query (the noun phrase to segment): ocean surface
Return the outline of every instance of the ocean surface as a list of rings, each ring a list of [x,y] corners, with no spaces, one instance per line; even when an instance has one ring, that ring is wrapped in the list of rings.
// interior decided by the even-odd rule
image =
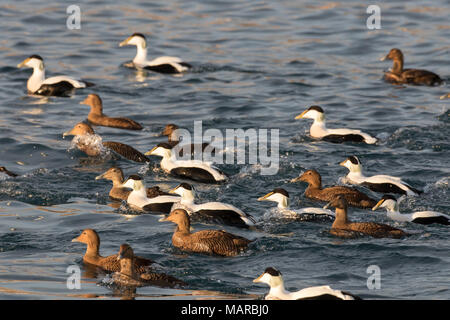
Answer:
[[[412,233],[405,239],[339,239],[328,234],[331,224],[270,218],[275,203],[257,202],[258,198],[279,186],[290,192],[292,209],[308,206],[322,207],[325,203],[309,200],[303,195],[306,184],[289,182],[307,169],[316,168],[326,186],[338,184],[348,171],[337,164],[352,154],[359,156],[367,175],[384,174],[398,176],[424,192],[421,196],[400,198],[401,213],[428,209],[450,214],[450,136],[449,99],[439,100],[440,96],[449,92],[450,70],[450,4],[449,0],[381,2],[381,30],[369,30],[366,26],[368,2],[352,1],[175,1],[148,2],[133,0],[120,4],[106,4],[102,1],[76,1],[81,9],[81,30],[69,30],[66,25],[69,2],[27,1],[0,2],[0,165],[20,175],[16,179],[0,175],[0,299],[122,299],[124,295],[110,286],[107,275],[88,272],[81,261],[86,245],[70,242],[86,228],[97,229],[101,239],[101,254],[106,255],[117,253],[121,243],[129,243],[137,254],[158,261],[157,269],[188,282],[186,289],[169,289],[150,286],[136,289],[135,299],[261,299],[269,287],[251,282],[268,267],[280,269],[289,291],[322,284],[351,292],[365,299],[450,299],[450,244],[448,226],[393,222],[384,212],[349,208],[349,218],[355,221],[374,221],[391,225]],[[62,134],[87,117],[89,107],[78,104],[90,93],[98,93],[103,100],[105,114],[112,116],[126,116],[140,122],[145,128],[137,132],[101,127],[93,127],[104,141],[118,141],[145,152],[167,139],[159,134],[167,123],[174,123],[193,132],[195,120],[201,120],[203,129],[279,129],[279,169],[275,175],[260,175],[260,164],[218,164],[231,177],[229,183],[221,185],[194,184],[197,191],[197,202],[218,201],[230,203],[253,215],[258,220],[257,229],[244,230],[226,226],[194,223],[194,231],[216,227],[255,240],[247,251],[235,257],[225,258],[183,253],[171,245],[174,224],[159,221],[160,215],[138,214],[123,203],[114,203],[107,197],[112,182],[94,179],[113,165],[122,167],[126,175],[140,173],[148,186],[157,185],[167,191],[182,181],[166,174],[160,169],[158,157],[151,157],[151,164],[140,164],[112,157],[90,158],[72,147],[70,138],[63,139]],[[26,81],[33,71],[15,67],[32,53],[44,57],[47,76],[64,74],[94,82],[96,86],[77,91],[70,97],[40,98],[26,94]],[[138,72],[123,65],[135,56],[135,46],[119,47],[119,43],[136,31],[147,36],[149,58],[163,55],[178,56],[195,66],[192,70],[180,76]],[[310,120],[293,120],[310,105],[321,105],[325,110],[329,128],[346,127],[360,129],[378,138],[377,145],[326,143],[309,137]],[[436,87],[391,85],[382,80],[383,72],[392,66],[390,61],[378,61],[394,47],[402,49],[405,56],[405,66],[428,69],[440,75],[447,83]],[[81,289],[67,289],[67,267],[76,265],[81,268]],[[379,266],[381,273],[380,288],[370,290],[367,285],[371,265]],[[359,188],[378,199],[383,195]]]

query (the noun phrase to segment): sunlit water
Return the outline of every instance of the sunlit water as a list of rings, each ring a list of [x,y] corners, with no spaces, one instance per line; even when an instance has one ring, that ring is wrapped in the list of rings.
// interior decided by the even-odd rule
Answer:
[[[187,290],[146,287],[136,289],[137,298],[180,299],[229,298],[259,298],[269,289],[251,282],[270,265],[281,270],[289,290],[327,284],[370,299],[450,299],[448,227],[438,225],[425,226],[389,221],[384,212],[350,209],[350,217],[358,221],[367,220],[388,223],[413,234],[403,240],[364,238],[342,241],[327,234],[331,223],[314,223],[262,218],[275,205],[255,200],[276,187],[283,187],[290,193],[293,207],[324,205],[303,197],[306,185],[288,182],[307,168],[316,168],[321,174],[325,185],[335,184],[348,172],[337,164],[353,153],[359,156],[368,174],[388,174],[401,177],[426,192],[419,197],[403,197],[400,204],[402,212],[428,209],[449,213],[450,146],[449,101],[438,98],[450,90],[447,84],[437,87],[393,86],[380,80],[383,72],[392,65],[378,60],[393,47],[402,48],[406,66],[429,69],[449,81],[450,7],[448,1],[382,2],[382,30],[371,31],[366,28],[366,5],[359,2],[276,1],[270,2],[167,1],[156,4],[131,0],[124,4],[78,1],[82,11],[81,30],[66,29],[66,4],[39,1],[3,2],[0,7],[2,37],[0,41],[0,164],[21,175],[15,179],[0,176],[0,299],[55,299],[124,297],[103,283],[106,275],[89,273],[81,266],[85,245],[70,242],[85,228],[96,228],[102,240],[101,251],[104,255],[116,253],[121,243],[130,243],[137,254],[156,260],[160,269],[189,283]],[[204,130],[211,128],[274,128],[280,130],[280,167],[277,175],[261,176],[258,165],[220,165],[232,178],[226,185],[195,184],[199,201],[221,201],[231,203],[259,219],[259,230],[249,231],[214,225],[195,224],[193,229],[220,228],[256,240],[247,252],[231,259],[181,253],[171,245],[173,224],[160,222],[157,215],[129,215],[125,206],[112,205],[108,197],[110,182],[93,179],[113,165],[121,166],[127,174],[140,173],[148,185],[158,185],[166,191],[180,182],[159,170],[159,158],[153,158],[149,166],[110,157],[90,159],[71,147],[71,139],[62,139],[62,134],[87,117],[88,106],[78,104],[91,91],[103,98],[105,113],[112,116],[125,115],[140,122],[146,127],[141,133],[102,127],[94,128],[103,140],[127,143],[144,153],[165,138],[158,135],[166,123],[171,122],[192,130],[195,120],[202,120]],[[72,97],[41,99],[26,95],[26,81],[32,71],[15,66],[32,53],[44,57],[47,75],[70,74],[96,83],[95,87],[77,91]],[[135,47],[118,48],[118,44],[135,31],[147,35],[150,56],[169,55],[181,57],[194,65],[194,70],[178,77],[136,72],[121,65],[134,57]],[[314,141],[308,135],[310,120],[294,120],[295,116],[312,104],[324,106],[330,127],[346,126],[361,129],[381,139],[377,145],[338,145]],[[66,268],[71,265],[80,265],[83,272],[80,290],[68,290]],[[366,270],[371,264],[381,267],[381,290],[368,290]]]

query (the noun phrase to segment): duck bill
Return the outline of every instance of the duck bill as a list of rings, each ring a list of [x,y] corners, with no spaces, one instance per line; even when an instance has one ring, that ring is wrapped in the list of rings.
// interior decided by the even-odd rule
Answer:
[[[72,238],[71,242],[81,242],[79,239],[79,237],[77,237],[73,239]]]
[[[84,105],[87,105],[88,103],[87,102],[88,98],[85,99],[78,104]]]
[[[168,218],[170,217],[164,217],[162,218],[161,218],[157,221],[162,222],[170,221]]]
[[[381,199],[372,209],[372,211],[375,211],[376,210],[381,206],[384,201],[384,199]]]
[[[309,111],[307,110],[303,111],[302,113],[295,117],[296,121],[298,119],[304,118],[302,117]]]
[[[379,59],[379,61],[384,61],[390,58],[388,58],[388,55],[387,55]]]
[[[253,283],[257,283],[261,282],[261,278],[263,277],[264,273],[260,275],[260,276],[253,280]]]
[[[128,45],[128,41],[130,40],[130,37],[120,43],[119,46],[120,47],[122,47]]]
[[[63,133],[63,138],[65,138],[67,136],[72,136],[73,135],[72,130],[68,131]]]
[[[347,160],[343,160],[345,161],[339,162],[339,165],[345,167],[346,165],[344,164],[348,161]]]
[[[100,175],[95,177],[95,181],[96,180],[104,179],[104,177],[106,173],[104,173]]]
[[[448,98],[446,97],[450,97],[450,94],[446,94],[440,97],[441,100]]]
[[[176,194],[175,190],[179,187],[178,186],[168,191],[168,193],[172,194]]]
[[[267,194],[262,197],[261,197],[256,200],[260,201],[264,201],[268,199],[267,198],[271,196],[273,193],[274,192],[271,192]]]
[[[297,177],[293,179],[290,180],[291,183],[301,181],[301,176],[300,176],[298,177]]]
[[[149,156],[147,155],[152,155],[153,153],[157,148],[156,146],[149,151],[144,154],[146,155]]]
[[[323,208],[324,209],[329,209],[332,205],[332,201],[328,202]]]
[[[29,61],[29,58],[26,59],[16,66],[19,68],[25,67],[27,62]]]

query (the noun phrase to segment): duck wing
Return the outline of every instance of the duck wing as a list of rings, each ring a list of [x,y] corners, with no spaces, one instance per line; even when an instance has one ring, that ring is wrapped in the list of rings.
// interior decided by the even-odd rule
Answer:
[[[149,162],[151,161],[143,154],[137,150],[130,146],[122,143],[116,142],[103,142],[103,146],[104,146],[114,151],[125,158],[133,161],[142,163]]]

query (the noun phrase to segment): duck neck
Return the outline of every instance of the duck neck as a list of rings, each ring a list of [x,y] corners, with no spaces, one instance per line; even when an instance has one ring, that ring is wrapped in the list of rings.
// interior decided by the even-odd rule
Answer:
[[[102,108],[102,104],[97,101],[93,101],[91,107],[90,113],[93,115],[98,116],[102,116],[103,114]]]
[[[28,90],[32,92],[36,92],[40,87],[44,81],[45,79],[45,70],[42,62],[40,65],[33,68],[33,72],[27,82],[27,86]]]
[[[181,198],[180,203],[186,205],[190,205],[194,204],[195,195],[194,194],[192,191],[184,191],[181,196]]]
[[[348,224],[347,211],[348,210],[344,209],[336,208],[335,220],[332,226],[332,228],[338,228],[344,226]]]
[[[402,58],[398,58],[393,61],[393,65],[392,72],[396,74],[401,74],[403,71],[403,60]]]
[[[134,269],[134,263],[133,258],[122,258],[120,261],[121,270],[120,271],[121,274],[134,278],[136,277],[136,273]]]
[[[187,234],[191,233],[190,232],[190,223],[189,218],[185,217],[187,218],[178,221],[177,223],[177,227],[176,232]]]
[[[289,299],[290,297],[290,292],[285,289],[283,280],[281,281],[276,284],[271,286],[270,289],[268,296],[269,295],[283,300],[285,299]]]
[[[290,205],[290,203],[289,198],[285,197],[284,197],[278,202],[278,206],[276,206],[280,209],[288,209]]]
[[[98,241],[93,241],[89,240],[87,244],[87,247],[85,255],[86,256],[93,258],[100,257],[99,250],[100,242]]]
[[[135,58],[133,59],[133,63],[138,64],[144,64],[146,61],[147,54],[147,50],[146,46],[144,49],[144,45],[140,44],[138,44],[137,46],[136,44],[137,52]]]

